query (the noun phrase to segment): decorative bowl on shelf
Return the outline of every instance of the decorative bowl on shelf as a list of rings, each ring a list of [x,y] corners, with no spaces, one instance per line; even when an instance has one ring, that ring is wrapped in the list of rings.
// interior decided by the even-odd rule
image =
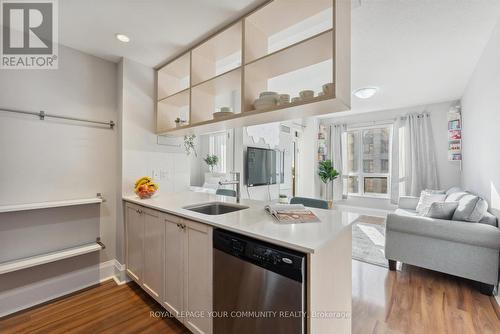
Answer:
[[[322,86],[322,88],[324,95],[333,95],[335,86],[334,85],[333,83],[327,83]]]
[[[299,93],[300,97],[302,100],[306,100],[314,98],[314,91],[310,90],[304,90]]]
[[[279,95],[278,104],[281,105],[282,105],[290,103],[290,95],[288,94],[281,94]]]
[[[154,182],[153,182],[151,177],[145,176],[144,176],[135,182],[134,189],[135,194],[141,198],[142,199],[146,199],[152,197],[158,189],[158,185]]]
[[[216,119],[224,117],[233,115],[234,114],[231,109],[230,107],[221,107],[218,112],[213,113],[213,119]]]
[[[271,108],[275,106],[276,106],[277,102],[276,99],[266,99],[258,98],[260,99],[256,99],[253,104],[254,108],[259,110],[264,109]]]
[[[278,94],[277,92],[267,91],[263,92],[261,92],[259,96],[261,98],[265,97],[266,96],[277,96]]]

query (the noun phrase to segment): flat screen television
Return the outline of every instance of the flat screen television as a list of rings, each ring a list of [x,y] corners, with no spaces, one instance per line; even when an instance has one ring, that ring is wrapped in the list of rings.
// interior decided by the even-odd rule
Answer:
[[[248,187],[272,184],[277,184],[277,153],[275,150],[262,148],[249,147],[247,148],[246,165],[246,182]]]

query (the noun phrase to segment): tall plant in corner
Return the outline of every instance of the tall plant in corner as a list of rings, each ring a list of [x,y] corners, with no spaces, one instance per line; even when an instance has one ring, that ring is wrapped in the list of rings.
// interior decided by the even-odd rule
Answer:
[[[332,202],[329,197],[328,184],[339,177],[340,175],[337,170],[333,169],[333,164],[331,160],[325,160],[320,162],[319,163],[318,176],[320,177],[321,181],[325,184],[325,188],[326,198],[330,205],[331,207]]]

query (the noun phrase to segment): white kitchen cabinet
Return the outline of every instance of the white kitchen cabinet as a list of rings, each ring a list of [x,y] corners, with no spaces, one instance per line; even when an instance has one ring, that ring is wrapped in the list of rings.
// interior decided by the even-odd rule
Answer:
[[[147,293],[159,302],[161,303],[163,294],[164,284],[164,257],[165,249],[164,244],[165,228],[160,212],[149,209],[143,209],[142,214],[144,221],[144,236],[143,277],[142,284]]]
[[[181,224],[182,220],[175,216],[164,214],[163,216],[163,220],[165,227],[165,273],[164,296],[162,304],[165,308],[182,322],[183,319],[179,317],[184,308],[184,253],[184,247],[185,233]]]
[[[190,312],[184,321],[185,326],[194,333],[205,334],[212,334],[212,318],[208,316],[208,312],[212,311],[213,307],[212,302],[212,229],[210,226],[191,221],[184,220],[185,228],[185,284],[184,290],[185,300],[185,310],[190,311],[204,312],[203,316],[193,316]]]
[[[126,215],[125,229],[126,227],[126,269],[127,273],[136,283],[141,284],[142,282],[143,263],[144,220],[142,214],[142,210],[145,210],[137,205],[127,203],[125,217]]]
[[[126,255],[127,273],[135,281],[150,295],[158,301],[193,333],[202,334],[212,334],[212,320],[207,314],[213,310],[212,299],[212,227],[207,225],[132,204],[126,204]]]

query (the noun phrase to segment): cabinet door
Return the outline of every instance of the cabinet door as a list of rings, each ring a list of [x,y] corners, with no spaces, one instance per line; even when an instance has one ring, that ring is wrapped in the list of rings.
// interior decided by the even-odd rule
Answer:
[[[185,253],[186,251],[185,265],[186,285],[184,289],[185,293],[185,309],[189,312],[204,312],[203,316],[199,317],[187,317],[185,320],[185,326],[194,333],[212,334],[212,320],[207,314],[213,310],[212,299],[212,232],[211,226],[184,220],[186,235]]]
[[[143,249],[144,227],[144,221],[140,206],[130,204],[126,204],[126,266],[127,274],[140,285],[142,283],[143,259]]]
[[[181,219],[177,217],[165,214],[163,217],[165,228],[165,281],[163,302],[162,305],[180,321],[183,322],[183,318],[179,317],[180,313],[184,310],[184,300],[183,296],[184,278],[184,250],[185,232],[181,225]]]
[[[146,292],[159,302],[161,302],[163,293],[164,261],[164,235],[165,231],[163,222],[158,211],[147,209],[143,209],[144,223],[144,253],[143,286]]]

